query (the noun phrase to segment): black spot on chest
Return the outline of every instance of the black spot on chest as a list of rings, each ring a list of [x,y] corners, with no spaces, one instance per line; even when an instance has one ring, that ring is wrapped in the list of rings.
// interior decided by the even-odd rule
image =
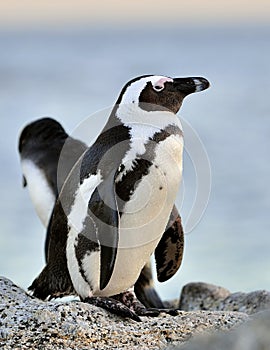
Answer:
[[[141,179],[149,173],[149,170],[152,164],[152,162],[146,159],[139,158],[141,159],[138,159],[134,160],[133,164],[133,168],[131,171],[127,171],[122,177],[121,181],[119,181],[116,185],[116,193],[120,200],[120,202],[122,201],[127,202],[130,198],[131,196],[134,192]],[[120,206],[119,210],[121,208],[121,204]],[[124,204],[123,202],[122,205]]]
[[[182,132],[177,126],[173,125],[169,125],[163,130],[161,130],[153,135],[145,145],[145,152],[141,156],[134,159],[132,165],[132,169],[126,171],[125,164],[121,164],[119,169],[119,173],[121,180],[116,183],[116,193],[118,197],[119,201],[119,209],[121,213],[125,202],[129,201],[132,195],[136,190],[137,187],[142,179],[149,174],[151,166],[153,166],[158,170],[158,166],[154,162],[156,155],[156,148],[159,143],[167,139],[169,136],[178,134],[182,136]],[[162,190],[163,188],[159,186],[159,190]]]

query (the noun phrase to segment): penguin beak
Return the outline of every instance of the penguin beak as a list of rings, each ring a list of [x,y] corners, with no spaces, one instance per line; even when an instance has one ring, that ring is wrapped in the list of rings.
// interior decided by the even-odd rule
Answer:
[[[204,90],[208,88],[210,85],[209,81],[207,79],[200,77],[190,77],[186,78],[174,78],[173,81],[173,85],[176,90],[186,95],[196,92],[199,92]]]

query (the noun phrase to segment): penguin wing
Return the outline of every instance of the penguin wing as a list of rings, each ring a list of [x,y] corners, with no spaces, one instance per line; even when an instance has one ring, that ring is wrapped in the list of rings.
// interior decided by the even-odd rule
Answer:
[[[65,181],[75,165],[80,159],[80,158],[87,149],[87,145],[79,140],[75,139],[70,136],[66,138],[65,144],[63,148],[59,148],[55,147],[53,151],[57,161],[51,162],[48,161],[48,157],[43,159],[44,166],[45,168],[46,164],[51,164],[50,170],[46,169],[46,173],[48,178],[48,182],[54,191],[55,197],[55,203],[58,197],[58,192],[61,192],[61,190]],[[47,230],[45,241],[45,257],[47,262],[50,237],[50,230]]]
[[[113,171],[95,190],[89,202],[90,215],[95,222],[97,235],[97,238],[100,244],[100,255],[101,253],[100,261],[101,265],[100,272],[100,290],[104,289],[109,282],[114,268],[116,258],[119,235],[119,225],[120,219],[115,189],[115,174]]]
[[[169,279],[176,273],[180,266],[182,261],[184,245],[184,234],[180,216],[176,207],[174,206],[171,213],[166,229],[158,245],[155,250],[155,255],[157,274],[158,281],[161,282],[167,281]]]

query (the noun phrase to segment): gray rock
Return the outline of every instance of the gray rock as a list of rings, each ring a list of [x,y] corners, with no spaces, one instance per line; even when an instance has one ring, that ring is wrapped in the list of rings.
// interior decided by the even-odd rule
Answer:
[[[72,301],[67,303],[59,302],[43,302],[30,296],[23,290],[15,285],[9,280],[5,278],[0,278],[0,349],[7,349],[71,349],[160,349],[165,347],[169,344],[180,344],[188,340],[195,334],[220,330],[228,330],[250,319],[246,314],[235,312],[210,312],[206,311],[188,312],[180,311],[178,316],[173,317],[163,314],[156,318],[142,318],[143,322],[136,322],[122,319],[94,306],[77,301]]]
[[[249,293],[235,293],[231,294],[227,289],[210,284],[202,283],[190,283],[183,287],[181,294],[179,308],[185,311],[201,310],[222,311],[236,311],[243,312],[250,314],[265,310],[270,309],[270,292],[264,290],[256,291]]]
[[[250,293],[234,293],[229,296],[220,302],[220,304],[217,310],[236,311],[244,312],[248,314],[253,314],[261,311],[270,309],[270,292],[264,290],[255,291]]]
[[[210,335],[211,336],[200,336],[196,337],[189,342],[179,346],[169,346],[166,350],[174,350],[178,349],[185,350],[246,350],[266,350],[270,349],[270,311],[264,311],[255,315],[252,320],[228,332],[222,332]]]
[[[186,285],[182,288],[179,305],[180,309],[185,311],[198,310],[209,310],[213,309],[216,310],[219,303],[230,295],[230,291],[222,287],[211,284],[200,282],[195,283],[190,283]]]

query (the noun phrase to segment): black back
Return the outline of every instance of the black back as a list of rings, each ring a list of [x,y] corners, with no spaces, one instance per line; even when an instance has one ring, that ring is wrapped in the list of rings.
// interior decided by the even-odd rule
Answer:
[[[26,126],[21,133],[19,140],[19,152],[22,159],[29,159],[35,163],[44,173],[48,183],[56,197],[57,197],[60,190],[67,176],[74,165],[87,148],[86,144],[69,136],[60,124],[56,120],[47,117],[34,121]],[[60,156],[62,161],[59,163]]]

